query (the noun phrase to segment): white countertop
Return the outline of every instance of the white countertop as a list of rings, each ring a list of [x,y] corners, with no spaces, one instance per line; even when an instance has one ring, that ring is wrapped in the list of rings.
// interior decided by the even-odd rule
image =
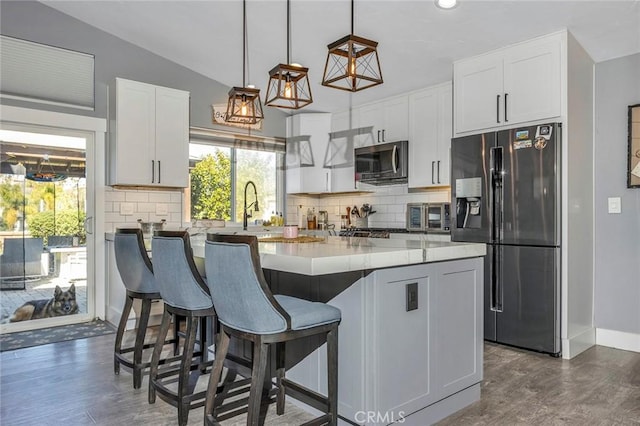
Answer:
[[[260,242],[259,247],[262,268],[308,275],[318,275],[416,264],[482,256],[486,255],[486,244],[451,242],[445,239],[441,241],[430,239],[413,240],[395,239],[380,239],[328,236],[323,242],[307,243],[286,243]],[[203,233],[191,237],[193,252],[199,270],[204,273],[204,242],[206,237]],[[262,233],[258,236],[281,236],[281,234]],[[113,233],[107,233],[106,239],[113,241]],[[222,230],[222,233],[236,233],[230,230]]]
[[[465,243],[454,243],[446,241],[421,241],[343,237],[326,237],[324,242],[308,243],[281,243],[265,242],[259,244],[261,263],[263,268],[306,275],[318,275],[381,268],[482,256],[486,254],[485,244]],[[204,238],[192,238],[193,257],[204,258]]]

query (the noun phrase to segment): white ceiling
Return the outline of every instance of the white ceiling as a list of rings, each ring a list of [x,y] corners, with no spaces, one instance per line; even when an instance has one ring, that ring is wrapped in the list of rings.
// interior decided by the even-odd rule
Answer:
[[[436,7],[433,0],[408,1],[402,0],[358,0],[355,4],[355,35],[378,41],[384,84],[358,93],[345,92],[320,86],[328,44],[350,33],[350,0],[291,0],[291,60],[309,67],[314,103],[301,111],[335,111],[452,79],[452,61],[561,29],[568,28],[596,62],[640,52],[640,0],[612,1],[498,1],[460,0],[459,6],[452,10],[442,10]],[[61,1],[42,1],[51,7],[229,86],[241,86],[242,80],[242,1],[236,0],[164,1]],[[249,0],[247,4],[248,38],[248,82],[265,92],[268,79],[268,71],[280,62],[286,62],[286,0]]]

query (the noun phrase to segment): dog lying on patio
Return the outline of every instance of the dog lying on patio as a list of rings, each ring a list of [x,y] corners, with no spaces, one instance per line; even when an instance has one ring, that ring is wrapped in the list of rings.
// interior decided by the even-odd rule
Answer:
[[[32,300],[25,303],[15,310],[14,314],[9,318],[9,322],[16,322],[28,320],[54,317],[79,313],[79,309],[76,300],[76,294],[75,285],[72,283],[68,290],[64,291],[57,285],[54,291],[54,296],[50,299],[46,299]]]

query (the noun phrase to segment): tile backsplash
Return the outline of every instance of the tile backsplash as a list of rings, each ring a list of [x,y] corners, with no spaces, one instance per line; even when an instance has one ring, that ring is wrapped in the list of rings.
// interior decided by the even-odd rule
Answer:
[[[166,222],[165,228],[176,229],[182,225],[183,199],[183,192],[179,190],[153,190],[119,189],[109,187],[105,188],[105,232],[111,232],[120,227],[136,227],[138,218],[146,222],[158,222],[165,218]]]
[[[409,191],[407,185],[396,185],[384,187],[375,187],[375,192],[313,196],[307,195],[287,195],[287,224],[298,224],[298,212],[306,213],[308,208],[315,208],[316,212],[323,210],[328,211],[329,223],[336,224],[336,229],[340,229],[340,215],[346,215],[346,208],[356,206],[360,207],[365,203],[372,205],[376,213],[369,216],[368,227],[385,228],[405,228],[406,204],[414,202],[449,202],[451,196],[449,188],[439,188],[435,190],[413,190]]]

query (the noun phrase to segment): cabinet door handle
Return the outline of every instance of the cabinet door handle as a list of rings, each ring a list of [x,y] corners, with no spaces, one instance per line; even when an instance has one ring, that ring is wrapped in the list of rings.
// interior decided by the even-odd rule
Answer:
[[[505,93],[504,96],[504,121],[507,122],[508,122],[508,93]]]
[[[152,164],[152,182],[150,183],[154,183],[155,179],[155,161],[153,160],[151,160]]]
[[[378,130],[377,133],[377,142],[380,143],[380,130]]]
[[[329,192],[329,172],[326,172],[325,175],[325,191]]]
[[[500,123],[499,115],[500,105],[500,97],[501,97],[498,93],[496,100],[496,117],[497,123]]]
[[[161,162],[162,161],[158,160],[158,183],[161,183]]]
[[[432,161],[432,184],[435,184],[434,171],[435,165],[435,161]]]
[[[440,160],[438,160],[437,163],[437,182],[438,184],[442,183],[440,181]]]
[[[386,142],[385,135],[385,129],[383,129],[382,132],[382,142]]]

